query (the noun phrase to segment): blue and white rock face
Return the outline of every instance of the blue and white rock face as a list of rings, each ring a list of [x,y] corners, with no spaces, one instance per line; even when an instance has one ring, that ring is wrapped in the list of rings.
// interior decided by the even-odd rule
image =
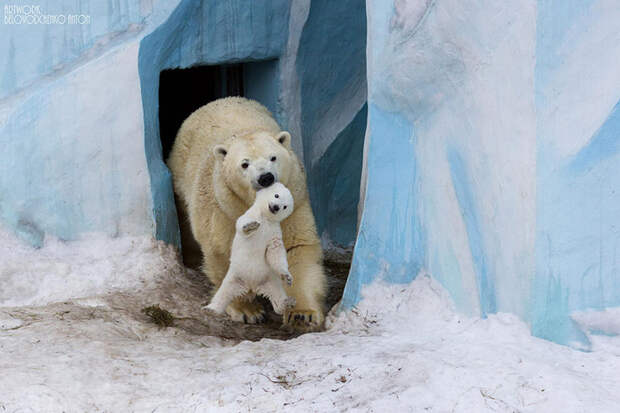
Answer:
[[[511,311],[530,323],[534,334],[561,342],[587,341],[569,317],[572,311],[620,305],[619,263],[620,223],[620,117],[617,107],[620,96],[620,33],[617,29],[620,7],[611,1],[575,2],[548,1],[506,2],[416,1],[368,1],[368,21],[369,140],[365,157],[365,203],[352,271],[343,300],[345,309],[358,301],[361,285],[382,276],[394,282],[408,282],[424,269],[450,290],[458,308],[472,315]]]

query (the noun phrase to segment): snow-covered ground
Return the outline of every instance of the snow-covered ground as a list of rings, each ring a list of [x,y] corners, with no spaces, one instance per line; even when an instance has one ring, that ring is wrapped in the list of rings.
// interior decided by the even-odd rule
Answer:
[[[374,284],[364,289],[364,298],[353,312],[329,315],[326,333],[307,334],[287,341],[266,339],[256,342],[227,340],[176,327],[161,330],[137,316],[135,309],[150,301],[160,303],[178,316],[195,315],[204,293],[194,286],[170,249],[148,240],[122,239],[107,241],[96,237],[75,243],[50,242],[43,250],[30,250],[4,234],[0,237],[0,278],[13,280],[0,294],[5,303],[0,308],[0,412],[122,412],[296,411],[455,412],[620,412],[620,344],[615,337],[591,336],[594,351],[585,353],[530,336],[527,326],[512,315],[500,314],[484,319],[464,317],[454,311],[452,301],[439,284],[423,274],[409,285]],[[580,316],[580,323],[595,326],[602,321],[593,312]],[[15,299],[6,296],[10,285]]]

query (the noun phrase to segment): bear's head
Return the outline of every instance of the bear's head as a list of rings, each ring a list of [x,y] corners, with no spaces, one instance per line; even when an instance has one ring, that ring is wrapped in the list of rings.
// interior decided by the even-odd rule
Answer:
[[[223,178],[228,188],[249,205],[253,202],[257,191],[268,187],[277,182],[288,184],[289,178],[297,164],[297,160],[292,153],[290,143],[291,137],[288,132],[283,131],[274,136],[267,132],[260,131],[238,136],[233,136],[224,144],[216,145],[213,150],[220,171],[218,179]]]
[[[280,222],[290,216],[294,208],[294,201],[291,192],[281,182],[277,182],[266,188],[261,189],[257,191],[255,203],[260,208],[261,216],[270,221]]]

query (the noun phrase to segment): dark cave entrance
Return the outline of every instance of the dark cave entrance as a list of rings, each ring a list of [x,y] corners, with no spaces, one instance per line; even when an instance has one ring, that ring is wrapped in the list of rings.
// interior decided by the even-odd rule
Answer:
[[[244,87],[243,64],[230,64],[226,65],[198,66],[186,69],[171,69],[160,72],[159,85],[159,109],[160,135],[164,161],[168,158],[177,133],[184,120],[197,109],[210,102],[223,97],[232,96],[245,96]]]
[[[212,101],[229,96],[245,96],[244,85],[244,63],[231,64],[199,66],[186,69],[172,69],[160,71],[159,84],[159,116],[160,134],[163,158],[165,162],[171,151],[176,135],[184,120],[196,110]],[[175,201],[181,238],[181,250],[184,264],[193,269],[199,269],[202,261],[200,247],[193,237],[187,216],[175,195]]]

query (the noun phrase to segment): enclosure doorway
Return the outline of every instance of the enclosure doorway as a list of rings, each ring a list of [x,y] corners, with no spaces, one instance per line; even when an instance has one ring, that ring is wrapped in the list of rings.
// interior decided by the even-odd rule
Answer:
[[[185,69],[171,69],[160,71],[159,84],[159,111],[158,111],[163,160],[167,160],[172,148],[177,133],[185,119],[196,110],[212,101],[229,96],[245,96],[244,83],[244,70],[249,71],[244,63],[198,66]],[[181,238],[181,250],[185,266],[194,269],[199,269],[202,261],[200,248],[193,235],[185,209],[175,195],[175,202]]]

